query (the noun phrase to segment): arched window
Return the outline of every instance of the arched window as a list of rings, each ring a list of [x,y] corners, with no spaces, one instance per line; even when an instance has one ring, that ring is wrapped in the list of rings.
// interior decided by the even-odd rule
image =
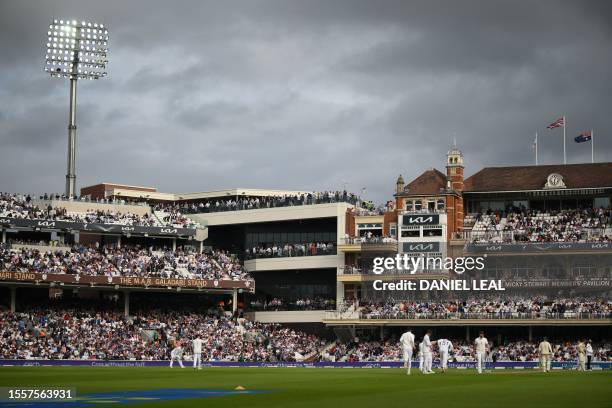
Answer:
[[[445,206],[445,203],[443,199],[438,199],[437,202],[437,210],[440,210],[438,211],[444,210]]]
[[[422,207],[422,201],[420,200],[416,200],[415,203],[415,211],[421,211]]]
[[[413,201],[406,201],[406,210],[408,211],[412,211],[414,207]]]

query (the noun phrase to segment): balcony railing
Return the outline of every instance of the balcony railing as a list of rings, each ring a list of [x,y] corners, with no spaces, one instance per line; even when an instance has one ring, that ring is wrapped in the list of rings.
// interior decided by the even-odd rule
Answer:
[[[333,255],[337,255],[337,249],[335,245],[331,248],[328,247],[324,248],[319,248],[315,247],[311,248],[299,249],[291,248],[293,249],[278,248],[275,253],[274,251],[259,253],[255,253],[249,252],[245,253],[245,260],[260,259],[285,258],[288,257],[299,257],[316,256]]]
[[[339,268],[339,275],[374,275],[378,276],[397,275],[412,275],[419,276],[423,275],[442,274],[448,274],[450,270],[440,269],[425,269],[414,271],[403,269],[399,270],[397,269],[385,270],[383,274],[375,274],[372,268],[361,268],[348,265],[341,268]]]
[[[402,210],[403,215],[404,214],[446,214],[446,209],[428,209],[424,208],[419,210],[415,209],[406,209]]]
[[[552,320],[556,319],[561,320],[568,319],[591,320],[612,319],[612,313],[608,312],[594,312],[590,313],[576,312],[553,313],[539,312],[507,312],[487,313],[471,312],[463,313],[459,312],[437,313],[405,313],[401,312],[385,313],[370,313],[358,312],[351,314],[348,318],[346,313],[338,312],[328,312],[325,318],[332,319],[349,319],[370,320],[475,320]]]
[[[591,228],[583,227],[584,236],[580,240],[574,241],[545,241],[531,240],[520,230],[497,230],[493,228],[485,230],[473,230],[471,229],[462,231],[462,238],[471,242],[494,243],[505,243],[512,244],[516,243],[525,244],[537,244],[543,242],[598,242],[602,237],[609,236],[609,234],[612,230],[604,228]]]
[[[176,209],[185,214],[193,214],[210,213],[273,208],[303,206],[320,204],[341,203],[346,203],[358,206],[362,206],[362,200],[356,196],[348,195],[340,195],[338,196],[311,196],[300,198],[291,197],[277,198],[271,201],[265,200],[249,202],[250,201],[224,201],[212,200],[208,201],[206,205],[192,204],[194,205],[181,205]]]
[[[397,244],[398,241],[394,238],[386,237],[373,237],[369,238],[365,237],[346,237],[340,239],[340,244],[347,245],[373,244]]]

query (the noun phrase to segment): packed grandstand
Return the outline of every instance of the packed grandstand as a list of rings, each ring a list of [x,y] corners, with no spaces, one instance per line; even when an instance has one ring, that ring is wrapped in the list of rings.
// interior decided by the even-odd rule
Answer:
[[[167,311],[154,309],[136,312],[127,318],[113,309],[51,306],[46,305],[14,313],[4,311],[0,313],[0,359],[78,359],[101,360],[169,360],[171,348],[179,344],[187,345],[196,335],[205,340],[203,359],[207,361],[297,362],[310,361],[400,361],[401,355],[397,338],[376,341],[355,339],[349,342],[342,343],[278,325],[253,322],[238,316],[227,316],[222,309],[194,312]],[[537,344],[523,341],[510,341],[492,346],[490,357],[492,361],[538,361]],[[565,340],[553,344],[554,361],[574,361],[577,355],[576,340]],[[475,361],[474,345],[463,340],[452,339],[454,361],[462,362]],[[610,344],[593,343],[595,361],[612,361],[612,348]],[[438,358],[436,349],[433,354]]]
[[[530,297],[513,295],[503,297],[499,296],[489,299],[485,297],[474,297],[463,300],[414,301],[361,302],[348,306],[356,309],[361,318],[368,319],[511,319],[519,318],[536,319],[554,318],[558,319],[567,318],[612,318],[612,301],[604,297],[590,296],[578,296],[559,298],[548,298],[542,295]]]
[[[587,167],[577,177],[577,165],[504,168],[504,176],[489,180],[480,173],[500,171],[488,168],[463,181],[462,153],[455,149],[448,153],[447,174],[430,169],[407,184],[398,177],[394,199],[378,207],[346,191],[302,193],[267,190],[230,190],[180,195],[106,184],[98,195],[93,188],[79,198],[59,195],[0,193],[0,359],[168,360],[174,346],[184,344],[188,360],[190,340],[198,334],[205,342],[204,361],[305,362],[363,362],[400,361],[399,335],[409,326],[422,338],[425,328],[432,327],[436,336],[453,342],[453,361],[473,362],[475,329],[485,327],[492,346],[488,361],[536,361],[536,345],[544,334],[552,340],[555,362],[575,361],[578,341],[590,339],[595,361],[612,361],[610,330],[612,323],[612,245],[611,183],[612,165]],[[453,271],[423,270],[417,279],[497,279],[506,283],[506,292],[489,294],[435,292],[372,297],[372,264],[373,257],[394,257],[405,252],[413,256],[460,257],[485,256],[484,270],[460,276]],[[547,186],[550,175],[562,175],[567,189]],[[384,279],[412,279],[398,270],[389,269]]]
[[[175,250],[168,248],[145,248],[137,246],[124,246],[118,247],[114,245],[88,247],[76,244],[66,248],[50,247],[45,251],[25,245],[16,245],[16,249],[9,245],[0,243],[0,270],[20,272],[35,272],[47,274],[65,274],[93,276],[151,277],[205,279],[252,280],[237,259],[221,250],[214,250],[209,253],[200,253],[191,249]]]
[[[368,203],[364,203],[357,195],[350,193],[346,191],[330,191],[283,195],[279,196],[257,197],[242,197],[231,199],[203,199],[184,203],[158,204],[154,206],[154,210],[173,211],[179,211],[185,213],[202,213],[270,208],[322,204],[344,202],[366,208]]]
[[[545,212],[516,208],[512,208],[507,211],[489,211],[483,214],[479,213],[470,217],[470,221],[474,221],[471,237],[474,241],[495,242],[609,242],[612,238],[612,214],[610,208],[590,208]]]
[[[157,226],[195,228],[198,224],[176,212],[164,213],[164,217],[158,217],[152,213],[144,214],[126,213],[110,210],[88,210],[84,212],[70,212],[63,207],[60,200],[55,207],[47,199],[61,196],[42,196],[37,200],[26,194],[0,193],[0,216],[12,219],[67,221],[81,223],[88,223],[113,224],[131,226],[135,225],[142,226]],[[104,204],[112,204],[117,202],[110,200]],[[85,203],[90,202],[83,199]]]

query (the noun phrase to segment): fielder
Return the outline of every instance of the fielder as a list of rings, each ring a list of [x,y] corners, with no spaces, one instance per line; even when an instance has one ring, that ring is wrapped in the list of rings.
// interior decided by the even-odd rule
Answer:
[[[423,374],[424,372],[424,343],[420,341],[419,346],[418,356],[419,358],[419,369]]]
[[[452,352],[453,348],[452,342],[446,339],[439,339],[437,342],[439,350],[440,356],[440,365],[443,373],[446,373],[449,354]]]
[[[542,342],[540,343],[538,348],[540,355],[540,364],[543,372],[550,372],[551,363],[552,349],[551,344],[548,342],[547,337],[544,337]]]
[[[577,370],[580,371],[585,371],[586,369],[585,365],[586,361],[586,346],[583,340],[580,340],[577,346],[578,356],[578,365]]]
[[[178,345],[173,349],[172,348],[170,359],[170,368],[172,368],[175,360],[178,361],[179,364],[181,368],[184,368],[182,361],[183,353],[183,349],[180,344],[176,344]]]
[[[193,368],[196,369],[202,369],[202,347],[203,341],[200,339],[198,333],[192,341],[193,355]]]
[[[592,370],[591,365],[593,358],[594,353],[593,348],[591,344],[591,340],[589,340],[586,345],[586,368],[587,372]]]
[[[409,329],[407,332],[403,333],[400,338],[400,342],[402,349],[403,354],[404,368],[407,369],[407,375],[411,375],[411,368],[413,352],[415,340],[415,336],[414,336]]]
[[[479,337],[475,339],[476,362],[478,374],[481,374],[486,365],[486,357],[489,350],[489,345],[488,340],[484,336],[484,332],[480,330]]]
[[[433,374],[432,367],[432,362],[433,358],[432,349],[432,343],[430,339],[431,334],[432,334],[431,330],[427,330],[427,331],[423,339],[423,355],[424,359],[423,374]]]

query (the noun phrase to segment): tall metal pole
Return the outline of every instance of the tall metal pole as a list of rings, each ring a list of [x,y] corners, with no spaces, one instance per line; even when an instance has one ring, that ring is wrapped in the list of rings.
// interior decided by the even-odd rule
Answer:
[[[68,147],[66,183],[66,190],[65,194],[69,197],[74,197],[76,188],[75,160],[76,150],[76,101],[77,79],[76,75],[70,78],[70,109],[69,114],[68,137]]]
[[[67,163],[66,186],[66,194],[69,198],[76,196],[76,163],[76,108],[78,68],[79,58],[78,51],[73,51],[72,66],[70,81],[70,107],[69,114],[68,137],[68,152]],[[79,41],[80,37],[77,37],[77,41]]]
[[[537,167],[538,165],[538,134],[536,131],[535,138],[535,163]]]
[[[563,119],[563,152],[564,164],[567,164],[566,153],[566,118],[564,114]]]
[[[594,131],[595,130],[591,129],[591,154],[591,162],[594,163]]]

